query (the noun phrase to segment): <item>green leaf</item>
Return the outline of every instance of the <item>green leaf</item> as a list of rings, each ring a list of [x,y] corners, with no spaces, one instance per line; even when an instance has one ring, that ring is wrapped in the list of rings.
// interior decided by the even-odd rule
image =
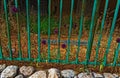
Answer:
[[[101,73],[104,67],[103,64],[100,64],[100,69],[99,69],[100,71]]]

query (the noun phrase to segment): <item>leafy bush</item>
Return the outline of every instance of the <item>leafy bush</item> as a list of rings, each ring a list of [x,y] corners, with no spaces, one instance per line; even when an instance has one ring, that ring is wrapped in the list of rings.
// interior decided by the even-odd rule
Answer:
[[[48,34],[48,28],[49,28],[49,25],[48,25],[48,17],[41,17],[41,22],[40,23],[41,23],[40,27],[41,29],[40,30],[41,30],[41,34]],[[31,18],[31,32],[36,33],[37,34],[38,33],[38,24],[37,24],[37,21],[36,22],[34,18],[33,19]],[[51,18],[51,20],[50,20],[50,31],[52,31],[50,33],[53,33],[54,29],[58,26],[58,21],[56,21],[54,18]],[[37,20],[37,19],[36,20]]]

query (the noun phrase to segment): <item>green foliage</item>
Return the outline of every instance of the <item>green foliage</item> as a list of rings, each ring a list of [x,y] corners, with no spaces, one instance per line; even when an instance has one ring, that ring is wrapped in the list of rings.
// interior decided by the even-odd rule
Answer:
[[[84,22],[84,29],[86,30],[90,30],[90,26],[91,20],[90,19],[86,19]]]
[[[49,29],[48,21],[48,17],[41,17],[41,23],[40,21],[41,25],[40,26],[41,34],[48,34],[48,27]],[[37,21],[34,20],[38,20],[33,17],[34,18],[32,18],[31,19],[31,32],[36,33],[37,35],[38,31],[38,26]],[[50,29],[51,33],[50,31],[51,35],[54,31],[54,30],[58,25],[58,21],[57,21],[53,18],[51,18],[50,23]]]
[[[101,64],[100,65],[99,71],[102,72],[104,67],[104,66],[105,65]]]
[[[26,15],[22,13],[20,14],[19,15],[19,22],[22,26],[24,23],[26,26]]]
[[[102,72],[104,67],[103,63],[104,59],[102,58],[97,62],[100,62],[99,71]]]
[[[47,59],[48,57],[47,58],[47,53],[46,52],[42,52],[41,55],[41,59]]]
[[[70,19],[69,16],[64,16],[62,19],[62,23],[63,25],[68,24],[70,23]]]
[[[5,20],[5,14],[1,14],[0,17]]]

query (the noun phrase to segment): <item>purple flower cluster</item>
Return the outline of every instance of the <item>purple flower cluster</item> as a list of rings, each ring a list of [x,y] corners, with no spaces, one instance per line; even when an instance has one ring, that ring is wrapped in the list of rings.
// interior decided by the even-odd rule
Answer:
[[[67,47],[66,44],[62,44],[61,47],[64,49]]]
[[[77,28],[77,24],[76,22],[73,26],[74,30],[75,29]]]
[[[118,43],[120,43],[120,38],[117,38],[116,41]]]
[[[14,5],[11,9],[11,10],[13,13],[17,13],[18,11],[18,7],[17,9]]]
[[[54,34],[58,34],[58,30],[57,27],[54,31]]]
[[[67,26],[65,23],[64,27],[66,28]]]
[[[46,45],[46,40],[42,40],[42,44],[45,45]]]

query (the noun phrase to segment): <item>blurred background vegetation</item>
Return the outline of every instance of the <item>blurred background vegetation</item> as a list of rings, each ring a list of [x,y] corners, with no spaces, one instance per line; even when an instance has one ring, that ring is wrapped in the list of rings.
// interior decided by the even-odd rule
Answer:
[[[54,33],[54,28],[55,30],[58,26],[59,22],[59,8],[60,0],[51,0],[51,34]],[[40,4],[41,14],[41,33],[43,34],[47,34],[48,24],[47,26],[48,18],[48,0],[41,0],[41,6]],[[36,33],[37,33],[37,4],[37,0],[29,0],[30,17],[31,32]],[[91,15],[93,6],[94,0],[87,0],[85,6],[84,19],[83,30],[89,30],[90,26],[91,19]],[[76,29],[79,29],[79,23],[81,10],[82,4],[82,0],[73,0],[76,2],[74,2],[73,19],[73,32],[74,34],[78,34],[74,28],[74,25],[77,26]],[[62,24],[61,29],[62,29],[66,28],[63,26],[67,26],[68,29],[69,25],[69,18],[70,12],[71,0],[63,0],[62,18]],[[18,8],[19,18],[19,22],[21,29],[26,29],[23,27],[26,27],[26,1],[24,0],[18,0]],[[117,0],[110,0],[109,5],[108,13],[107,13],[105,25],[105,32],[109,32],[110,30],[112,19],[113,16],[116,3]],[[103,1],[99,0],[97,6],[98,4],[97,9],[96,16],[94,22],[95,20],[95,31],[98,30],[96,31],[100,30],[100,28],[103,12],[104,10],[105,0]],[[10,22],[11,27],[13,32],[15,32],[17,28],[16,25],[16,23],[15,14],[11,12],[11,7],[14,6],[15,6],[14,1],[15,0],[6,0],[8,5],[8,11]],[[2,19],[4,19],[4,13],[3,0],[0,0],[0,20],[1,18],[0,22],[6,22]],[[120,29],[119,24],[120,18],[119,20],[120,14],[119,12],[119,14],[116,26],[117,32]],[[2,27],[3,30],[6,27]],[[67,33],[69,31],[67,31],[63,33]]]

